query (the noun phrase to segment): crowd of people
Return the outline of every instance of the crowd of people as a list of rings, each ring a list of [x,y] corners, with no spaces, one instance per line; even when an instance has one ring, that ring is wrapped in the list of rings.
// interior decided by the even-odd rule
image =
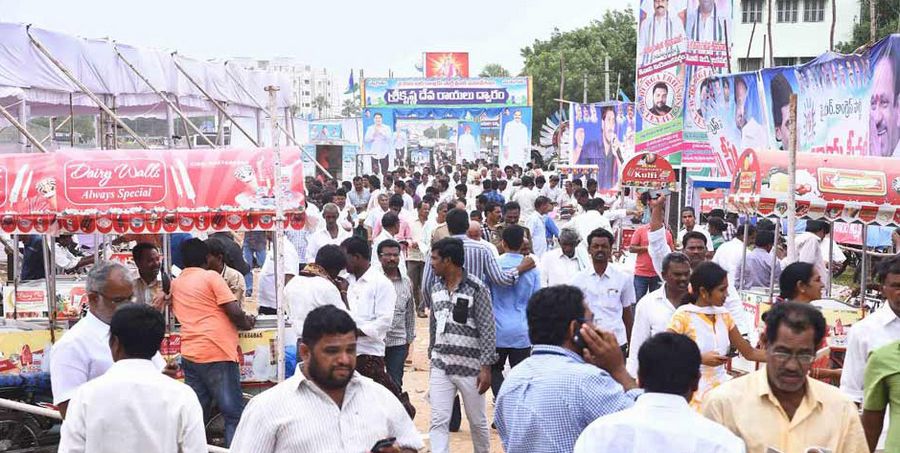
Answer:
[[[885,303],[850,329],[843,369],[822,358],[832,328],[812,302],[822,298],[832,259],[822,245],[830,224],[811,220],[798,238],[799,259],[790,260],[775,241],[777,224],[713,210],[702,225],[694,208],[681,207],[681,229],[673,229],[665,217],[666,195],[599,192],[596,181],[512,166],[479,163],[397,170],[343,181],[307,179],[304,228],[287,232],[277,247],[284,255],[284,305],[291,324],[287,344],[297,345],[298,366],[287,379],[243,404],[237,331],[253,329],[258,315],[276,314],[274,233],[245,232],[241,244],[233,233],[172,239],[180,273],[174,279],[162,271],[159,242],[141,241],[133,248],[136,276],[118,263],[94,264],[87,281],[89,312],[55,345],[51,367],[54,401],[64,415],[60,452],[206,451],[204,423],[216,407],[224,419],[226,444],[236,453],[322,451],[390,453],[423,449],[423,440],[412,421],[417,414],[430,417],[430,451],[446,453],[464,410],[475,453],[491,452],[491,429],[495,429],[506,452],[874,452],[882,435],[885,451],[900,449],[900,416],[890,403],[900,397],[900,256],[887,259],[876,275]],[[427,335],[429,370],[426,415],[412,404],[404,380],[405,366],[415,337]],[[760,323],[764,328],[756,345],[747,339],[755,324],[743,307],[738,290],[768,286],[773,278],[779,298]],[[158,348],[165,334],[163,312],[170,309],[181,325],[181,364],[163,361]],[[737,355],[760,366],[739,378],[729,365]],[[416,317],[428,319],[428,330],[416,332]],[[493,421],[488,416],[488,389],[495,407]],[[184,385],[167,377],[183,371]]]

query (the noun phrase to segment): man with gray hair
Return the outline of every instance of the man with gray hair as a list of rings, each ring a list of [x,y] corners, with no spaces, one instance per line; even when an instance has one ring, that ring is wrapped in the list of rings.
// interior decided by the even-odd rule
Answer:
[[[325,221],[325,228],[314,233],[309,237],[305,257],[301,257],[302,262],[309,263],[314,263],[318,252],[324,245],[340,245],[343,241],[351,236],[351,232],[344,229],[337,223],[340,216],[340,209],[335,203],[326,203],[322,209],[322,215]]]
[[[113,364],[113,359],[109,344],[110,323],[115,310],[120,304],[131,302],[134,296],[130,272],[121,264],[109,260],[95,265],[88,274],[86,285],[89,311],[86,316],[69,329],[53,347],[53,359],[50,366],[53,400],[64,419],[69,401],[77,388],[86,382],[104,374]],[[158,352],[152,359],[157,368],[173,374],[177,367],[168,368]]]
[[[569,284],[573,276],[579,272],[589,267],[589,263],[584,260],[580,255],[576,253],[576,248],[581,241],[579,234],[575,229],[569,228],[565,228],[560,231],[559,240],[560,247],[547,252],[542,256],[540,266],[541,286],[545,287],[563,284]]]

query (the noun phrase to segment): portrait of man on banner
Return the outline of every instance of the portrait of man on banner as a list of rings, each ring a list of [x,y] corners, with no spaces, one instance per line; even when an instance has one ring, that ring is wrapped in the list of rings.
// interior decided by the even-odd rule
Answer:
[[[371,115],[372,123],[366,127],[364,138],[365,153],[370,154],[373,171],[380,170],[380,174],[384,174],[388,171],[390,158],[393,150],[393,132],[391,127],[386,123],[383,112],[375,112]],[[367,110],[366,117],[368,117],[371,112]]]
[[[457,142],[457,163],[461,164],[464,161],[472,163],[477,160],[479,152],[479,134],[478,123],[468,122],[460,122]]]
[[[729,26],[731,15],[730,6],[729,2],[722,3],[715,0],[692,0],[688,9],[687,20],[687,36],[689,40],[700,42],[716,42],[725,43],[726,34],[730,34]]]
[[[734,124],[737,129],[740,140],[740,151],[748,148],[761,149],[766,148],[768,143],[767,134],[762,124],[762,119],[760,101],[757,89],[756,73],[740,75],[734,77],[734,112],[733,116]]]
[[[654,61],[652,54],[666,43],[685,36],[684,19],[679,13],[685,8],[677,8],[676,3],[684,4],[682,0],[642,0],[641,22],[639,30],[638,43],[638,51],[643,57],[640,64],[646,65]],[[646,11],[644,5],[653,6],[651,11]]]
[[[900,157],[900,99],[900,52],[888,43],[881,44],[881,52],[873,52],[872,59],[872,73],[870,98],[869,155]]]
[[[771,108],[771,112],[774,129],[774,137],[778,145],[780,150],[791,151],[793,144],[793,126],[790,120],[790,99],[796,90],[791,85],[786,76],[784,71],[776,75],[770,82]]]
[[[668,85],[664,82],[658,82],[652,87],[651,98],[652,105],[649,110],[650,113],[656,116],[664,116],[670,113],[672,109],[669,103],[669,94],[670,90]]]
[[[501,151],[499,159],[499,163],[501,167],[517,164],[523,167],[530,159],[530,134],[528,126],[523,118],[523,109],[517,109],[511,110],[505,109],[503,115],[503,129],[501,143]],[[530,114],[527,120],[530,123]]]

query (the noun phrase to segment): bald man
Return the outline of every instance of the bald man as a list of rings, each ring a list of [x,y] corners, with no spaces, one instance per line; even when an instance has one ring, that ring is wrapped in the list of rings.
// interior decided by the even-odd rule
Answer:
[[[899,66],[890,52],[885,51],[874,67],[872,80],[869,147],[870,145],[869,155],[890,157],[900,155],[900,148],[896,145],[900,139],[900,125],[898,121],[900,114],[898,106],[900,86],[897,71]]]
[[[479,242],[486,245],[492,252],[494,256],[499,258],[499,251],[495,245],[483,239],[482,232],[482,223],[475,221],[470,221],[468,231],[467,229],[466,235],[471,239]]]

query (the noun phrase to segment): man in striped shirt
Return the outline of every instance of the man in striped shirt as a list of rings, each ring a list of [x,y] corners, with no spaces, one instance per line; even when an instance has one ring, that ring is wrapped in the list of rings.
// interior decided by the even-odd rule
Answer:
[[[430,435],[432,452],[437,453],[449,453],[449,428],[454,398],[457,392],[461,394],[471,429],[474,453],[488,453],[490,449],[489,429],[486,414],[486,400],[484,395],[491,383],[491,366],[497,360],[494,319],[490,294],[485,285],[467,273],[463,267],[465,263],[465,251],[462,239],[446,238],[433,244],[431,262],[435,274],[441,279],[430,287],[433,306],[430,327],[429,353],[431,358],[431,368],[429,386],[429,398],[432,410]]]

